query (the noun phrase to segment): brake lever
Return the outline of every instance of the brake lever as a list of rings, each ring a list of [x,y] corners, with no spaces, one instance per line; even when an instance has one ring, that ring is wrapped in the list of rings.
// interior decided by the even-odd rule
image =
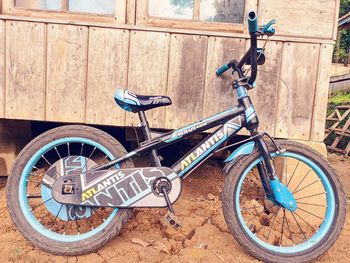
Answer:
[[[264,25],[259,28],[259,33],[262,35],[266,35],[270,37],[271,36],[275,34],[275,29],[271,26],[275,24],[276,24],[276,19],[272,19],[272,20],[268,22],[268,23]]]

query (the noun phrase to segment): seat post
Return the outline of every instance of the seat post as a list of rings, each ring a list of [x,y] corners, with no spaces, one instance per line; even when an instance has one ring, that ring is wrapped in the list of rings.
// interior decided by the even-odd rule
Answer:
[[[145,141],[150,141],[151,139],[151,133],[147,119],[144,111],[138,111],[138,113],[140,120],[141,123],[140,124]],[[161,166],[160,158],[159,157],[157,150],[153,149],[151,152],[151,158],[155,166]]]

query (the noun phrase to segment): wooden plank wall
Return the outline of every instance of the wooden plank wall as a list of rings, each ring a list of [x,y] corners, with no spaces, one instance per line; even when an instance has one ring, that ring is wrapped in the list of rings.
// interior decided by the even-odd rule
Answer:
[[[5,60],[6,64],[5,83],[5,117],[12,119],[41,119],[45,118],[45,52],[46,47],[45,40],[45,33],[46,29],[45,25],[40,23],[20,22],[6,21],[6,56]]]
[[[276,18],[277,22],[276,27],[276,32],[281,35],[300,37],[316,38],[333,39],[334,22],[337,17],[337,13],[336,13],[339,2],[335,0],[295,0],[291,1],[281,0],[259,0],[258,12],[260,15],[261,22],[266,23],[272,18]]]
[[[236,104],[234,94],[229,84],[233,77],[227,74],[221,78],[216,78],[215,71],[218,66],[230,59],[241,57],[247,48],[246,38],[230,38],[132,30],[43,23],[8,21],[4,31],[4,21],[0,20],[0,40],[6,39],[6,43],[0,41],[0,72],[6,85],[0,82],[0,93],[6,92],[5,101],[0,100],[0,117],[12,119],[26,119],[125,126],[138,125],[138,114],[126,113],[115,105],[113,94],[118,87],[125,87],[136,93],[152,95],[169,95],[173,100],[172,106],[146,112],[152,127],[157,128],[176,128],[226,109]],[[251,94],[264,128],[271,127],[277,121],[283,119],[272,131],[277,137],[321,141],[323,136],[325,107],[329,74],[328,64],[332,51],[332,46],[327,44],[312,44],[292,42],[270,41],[266,47],[267,62],[260,69],[257,88]],[[290,99],[284,81],[290,89],[292,95]],[[290,110],[285,111],[290,103]]]

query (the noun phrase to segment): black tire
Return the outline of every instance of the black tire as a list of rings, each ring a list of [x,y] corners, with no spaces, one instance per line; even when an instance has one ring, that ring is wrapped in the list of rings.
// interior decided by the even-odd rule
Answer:
[[[286,151],[302,155],[306,157],[316,164],[326,175],[333,189],[335,198],[335,214],[330,228],[325,236],[314,246],[298,253],[284,254],[270,250],[256,242],[247,232],[239,219],[236,204],[235,198],[239,182],[244,173],[252,163],[260,157],[260,153],[256,147],[250,155],[241,157],[229,171],[225,179],[224,189],[222,195],[223,208],[225,220],[230,231],[238,243],[251,255],[265,262],[308,262],[316,260],[326,252],[336,241],[341,231],[344,224],[346,213],[346,197],[341,184],[336,174],[326,159],[311,148],[296,142],[281,140],[275,141],[282,149],[286,149]],[[271,144],[269,152],[277,152]]]
[[[19,154],[7,182],[7,204],[9,212],[13,221],[22,234],[35,246],[43,250],[53,254],[74,256],[93,252],[100,248],[119,233],[122,227],[129,217],[131,212],[131,209],[119,209],[115,216],[105,228],[98,233],[81,241],[68,242],[63,242],[51,239],[36,231],[28,222],[22,212],[19,201],[19,183],[24,167],[32,156],[40,149],[49,143],[58,139],[70,137],[76,137],[85,138],[96,142],[103,146],[111,152],[115,158],[128,154],[121,144],[111,136],[102,131],[92,127],[76,125],[69,125],[60,127],[46,132],[37,137],[28,144]],[[126,161],[119,165],[123,168],[133,167],[132,161]]]

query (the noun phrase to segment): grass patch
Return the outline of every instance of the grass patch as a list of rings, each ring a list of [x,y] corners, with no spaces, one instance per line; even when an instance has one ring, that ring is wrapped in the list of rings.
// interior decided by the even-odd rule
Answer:
[[[350,90],[346,90],[348,91],[339,91],[331,95],[331,97],[329,99],[328,103],[332,105],[333,106],[338,106],[344,104],[349,104],[350,102]]]

